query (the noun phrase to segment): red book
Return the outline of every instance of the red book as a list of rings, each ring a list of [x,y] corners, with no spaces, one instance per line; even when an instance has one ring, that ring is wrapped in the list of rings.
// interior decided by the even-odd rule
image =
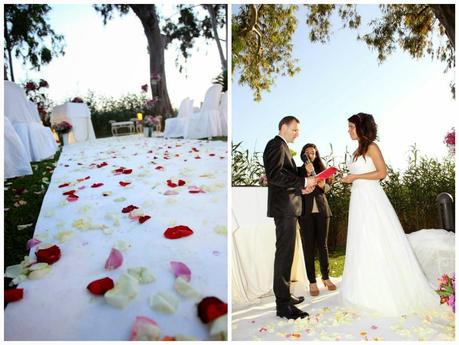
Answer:
[[[317,179],[324,180],[330,177],[338,171],[339,170],[335,167],[330,167],[315,176]]]

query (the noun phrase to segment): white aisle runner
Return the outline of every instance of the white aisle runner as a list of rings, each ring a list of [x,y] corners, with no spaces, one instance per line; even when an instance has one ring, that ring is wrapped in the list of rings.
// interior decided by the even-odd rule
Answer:
[[[181,297],[174,289],[175,276],[170,267],[170,261],[184,262],[191,270],[191,285],[202,297],[215,296],[227,303],[227,238],[226,234],[227,214],[227,143],[190,140],[167,140],[131,136],[102,139],[89,143],[79,143],[64,147],[44,200],[33,236],[45,243],[58,244],[62,253],[61,259],[52,265],[52,271],[42,279],[25,281],[18,287],[24,289],[24,298],[7,306],[4,316],[5,340],[128,340],[137,316],[145,316],[156,321],[161,330],[161,337],[182,335],[202,340],[209,339],[209,325],[203,324],[197,315],[197,303],[201,300]],[[139,286],[139,294],[122,310],[107,303],[103,296],[93,296],[85,287],[94,280],[109,277],[116,283],[119,277],[131,267],[146,266],[156,278],[154,282]],[[180,301],[175,314],[164,314],[152,309],[149,304],[150,297],[159,292],[168,292]],[[173,240],[165,238],[163,234],[166,229],[177,225],[186,225],[195,232],[190,236]],[[110,271],[103,268],[113,246],[121,249],[124,259],[121,267]],[[142,224],[129,218],[121,209],[133,204],[152,217]],[[63,192],[74,189],[79,197],[77,201],[69,202]],[[166,184],[169,179],[176,184],[179,178],[186,182],[183,186],[171,187]],[[199,187],[206,193],[189,193],[189,186]],[[117,175],[113,171],[123,167],[125,172]],[[35,259],[36,246],[29,253]],[[119,182],[131,183],[123,187]],[[66,187],[58,187],[66,183],[72,183]],[[178,194],[165,195],[167,191]]]
[[[275,312],[275,302],[273,296],[260,299],[258,303],[237,306],[233,306],[232,319],[232,340],[258,340],[262,341],[273,340],[328,341],[348,341],[407,340],[454,340],[455,328],[454,314],[445,306],[446,312],[442,314],[420,315],[412,315],[395,318],[385,317],[375,314],[361,314],[340,306],[338,293],[340,288],[341,278],[331,278],[339,289],[335,291],[327,291],[318,280],[320,295],[312,298],[301,286],[294,286],[295,295],[305,296],[306,301],[296,306],[310,314],[310,319],[287,320],[276,317]]]

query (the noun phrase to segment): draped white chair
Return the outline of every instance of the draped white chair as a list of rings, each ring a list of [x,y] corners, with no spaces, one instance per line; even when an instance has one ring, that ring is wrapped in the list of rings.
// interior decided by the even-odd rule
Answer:
[[[221,135],[226,136],[228,135],[228,128],[227,109],[227,100],[228,96],[227,92],[224,92],[221,98],[219,109],[220,114],[220,118],[221,130],[222,131]]]
[[[25,148],[16,131],[7,116],[4,119],[4,178],[10,178],[20,176],[33,174],[32,169],[30,164],[30,160],[29,155]]]
[[[54,107],[50,117],[51,124],[55,124],[64,121],[66,121],[72,124],[72,129],[69,135],[69,143],[89,141],[96,139],[91,117],[90,110],[86,104],[80,103],[66,102],[64,104]]]
[[[219,106],[221,95],[222,86],[218,84],[215,84],[207,90],[202,107],[198,113],[194,113],[188,120],[185,125],[185,129],[184,138],[191,139],[207,138],[221,135],[222,133],[221,125],[219,115]]]
[[[184,132],[186,120],[192,113],[193,105],[193,101],[187,97],[181,102],[177,116],[178,117],[166,119],[165,121],[164,138],[171,138],[182,137],[184,136]]]
[[[43,126],[40,120],[36,106],[28,100],[24,91],[19,85],[9,81],[4,81],[4,114],[9,120],[16,131],[28,155],[30,161],[40,161],[48,158],[54,155],[58,148],[50,127]]]

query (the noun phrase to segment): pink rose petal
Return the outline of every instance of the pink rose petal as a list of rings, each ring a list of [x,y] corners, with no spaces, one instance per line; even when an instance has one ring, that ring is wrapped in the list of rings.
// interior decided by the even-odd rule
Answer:
[[[195,186],[189,186],[188,189],[189,193],[194,193],[192,194],[201,193],[205,193],[205,192],[202,188]]]
[[[123,262],[123,257],[121,252],[115,248],[112,248],[111,252],[107,260],[105,265],[105,269],[112,270],[117,268],[121,266]]]
[[[159,327],[155,321],[149,318],[142,316],[137,316],[129,339],[130,341],[139,340],[159,340],[159,333],[160,335]],[[145,334],[146,331],[150,330],[150,334]],[[156,331],[158,336],[155,335]],[[151,327],[144,327],[149,326]],[[154,330],[157,329],[157,331]]]
[[[27,241],[27,250],[29,250],[36,245],[40,243],[41,243],[41,241],[37,239],[33,238]]]
[[[166,190],[168,191],[164,192],[164,195],[175,195],[180,194],[176,191],[172,190]]]
[[[67,201],[72,202],[73,202],[77,201],[79,197],[76,195],[70,195],[67,197]]]
[[[184,264],[185,263],[172,261],[171,263],[170,261],[171,268],[176,278],[180,276],[186,280],[188,282],[190,282],[191,278],[191,270]]]

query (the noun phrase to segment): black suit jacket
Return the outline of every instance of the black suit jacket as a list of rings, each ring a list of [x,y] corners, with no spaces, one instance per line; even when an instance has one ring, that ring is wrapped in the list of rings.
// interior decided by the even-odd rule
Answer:
[[[297,167],[291,155],[289,147],[281,137],[277,136],[268,142],[263,154],[263,158],[268,184],[268,217],[300,216],[302,211],[302,205],[301,190],[305,184],[305,178],[298,176]]]
[[[302,195],[303,204],[302,211],[302,215],[311,214],[313,207],[313,201],[315,197],[316,203],[320,214],[325,217],[331,217],[332,213],[327,200],[324,190],[318,186],[317,185],[315,189],[311,193]],[[303,165],[300,167],[298,167],[298,175],[303,177],[307,177],[307,172],[305,166]]]

